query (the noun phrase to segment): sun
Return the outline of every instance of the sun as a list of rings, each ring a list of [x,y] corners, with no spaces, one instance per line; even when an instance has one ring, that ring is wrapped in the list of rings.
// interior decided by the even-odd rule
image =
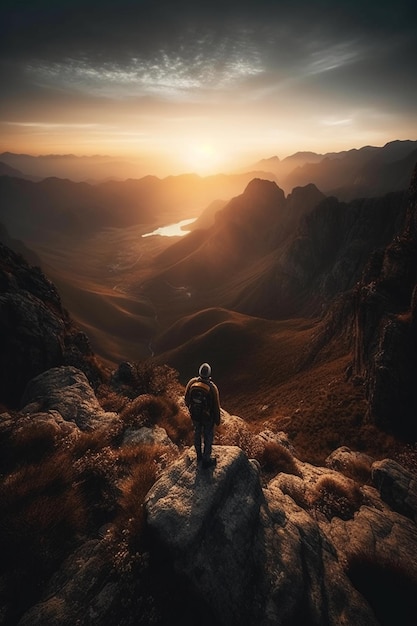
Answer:
[[[196,173],[204,175],[218,173],[223,165],[225,164],[225,156],[220,148],[216,146],[213,142],[203,140],[201,141],[191,141],[186,147],[184,154],[184,162],[187,168]]]

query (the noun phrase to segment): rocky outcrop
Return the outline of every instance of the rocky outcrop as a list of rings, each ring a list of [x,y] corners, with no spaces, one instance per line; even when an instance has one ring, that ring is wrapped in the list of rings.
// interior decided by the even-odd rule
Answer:
[[[98,427],[109,428],[117,419],[116,414],[103,411],[84,373],[72,366],[63,366],[52,368],[36,377],[29,382],[22,397],[22,414],[36,413],[50,411],[57,411],[65,421],[74,423],[82,430],[90,430]]]
[[[251,463],[238,447],[221,446],[214,449],[217,465],[211,470],[198,468],[193,452],[187,452],[162,475],[146,497],[147,520],[152,540],[152,553],[159,571],[169,572],[167,579],[177,603],[170,604],[172,611],[168,624],[181,620],[191,624],[194,604],[203,612],[202,624],[224,625],[245,624],[336,624],[372,626],[384,623],[378,617],[380,607],[370,592],[357,581],[355,568],[360,559],[373,558],[377,566],[400,570],[417,586],[417,527],[411,520],[390,509],[374,487],[362,487],[332,469],[319,468],[297,461],[298,475],[280,474],[262,490],[256,463]],[[349,511],[341,494],[351,501]],[[346,447],[338,458],[348,455]],[[386,467],[391,476],[396,468]],[[414,601],[408,597],[409,608]]]
[[[0,356],[0,400],[9,406],[17,406],[25,387],[29,380],[50,368],[65,364],[70,364],[82,369],[94,385],[102,378],[99,369],[96,365],[88,338],[75,326],[62,306],[58,292],[52,283],[44,276],[39,267],[32,267],[19,255],[0,243],[0,333],[2,345]]]
[[[385,459],[372,465],[372,482],[378,489],[382,498],[393,510],[409,517],[417,523],[417,477],[405,469],[398,463],[391,459]]]
[[[386,248],[374,255],[355,291],[355,338],[354,373],[363,377],[366,385],[369,408],[368,418],[382,428],[408,438],[415,439],[417,435],[417,394],[414,375],[417,370],[417,328],[415,322],[415,312],[417,277],[417,167],[410,188],[404,229]]]

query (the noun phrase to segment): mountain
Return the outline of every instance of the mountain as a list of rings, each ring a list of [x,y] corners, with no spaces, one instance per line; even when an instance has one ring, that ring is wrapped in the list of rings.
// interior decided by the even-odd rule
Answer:
[[[106,227],[123,227],[139,224],[151,224],[156,227],[198,216],[207,205],[219,198],[230,198],[237,194],[253,177],[251,172],[237,175],[223,175],[204,177],[193,175],[170,176],[164,179],[151,176],[123,181],[110,181],[96,185],[50,177],[37,183],[7,176],[0,177],[0,218],[13,237],[30,241],[53,239],[58,232],[84,238]]]
[[[374,250],[387,244],[403,225],[406,208],[406,196],[403,191],[380,198],[357,200],[347,204],[339,202],[335,197],[326,198],[314,185],[296,188],[286,197],[281,189],[273,182],[255,179],[246,188],[243,194],[232,199],[224,208],[217,212],[215,223],[207,229],[194,231],[166,249],[155,258],[150,277],[139,289],[150,297],[160,313],[177,314],[177,307],[188,313],[213,304],[246,314],[272,319],[281,319],[297,315],[308,316],[317,315],[339,293],[349,289],[360,279],[361,273],[369,257]],[[188,293],[188,301],[178,303],[178,294],[173,304],[174,287]]]
[[[35,177],[30,176],[13,167],[12,167],[5,163],[0,161],[0,176],[5,176],[21,178],[28,180],[37,180],[37,178]]]
[[[43,155],[37,156],[5,152],[0,155],[0,161],[9,166],[25,173],[25,178],[29,176],[38,180],[53,177],[68,179],[78,182],[101,181],[109,178],[124,179],[131,177],[139,177],[143,169],[142,165],[124,160],[118,160],[113,157],[96,155],[97,156],[53,155]]]
[[[341,200],[347,201],[360,197],[366,197],[379,196],[387,193],[406,189],[410,180],[416,159],[417,152],[417,141],[395,141],[387,144],[381,148],[365,147],[358,150],[350,150],[336,158],[336,155],[327,155],[319,162],[306,164],[297,168],[287,175],[283,182],[284,188],[291,188],[297,185],[303,185],[313,182],[325,195],[335,195]]]
[[[371,256],[353,295],[356,332],[353,371],[365,380],[369,405],[368,418],[380,427],[410,440],[417,439],[417,428],[415,418],[417,411],[417,397],[415,385],[417,367],[417,177],[416,166],[407,197],[407,210],[403,227],[389,243]]]
[[[379,196],[394,191],[407,189],[416,158],[417,142],[408,140],[401,141],[397,140],[388,143],[382,147],[366,146],[359,149],[321,154],[310,152],[298,152],[282,160],[277,157],[262,160],[251,166],[250,169],[258,169],[272,173],[284,191],[289,192],[295,187],[314,183],[325,195],[335,195],[340,200],[348,201],[360,197]]]
[[[29,264],[37,266],[41,266],[41,259],[34,251],[29,248],[21,241],[10,237],[6,228],[0,222],[0,242],[15,252],[23,257]]]

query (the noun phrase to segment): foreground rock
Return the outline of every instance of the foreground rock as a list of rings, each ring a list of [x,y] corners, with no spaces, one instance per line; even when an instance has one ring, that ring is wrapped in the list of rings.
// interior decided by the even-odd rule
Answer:
[[[61,366],[63,367],[52,368],[36,377],[28,383],[22,399],[23,413],[35,413],[49,411],[57,411],[64,420],[75,423],[81,430],[88,430],[99,427],[109,427],[112,423],[117,421],[117,414],[103,411],[84,373],[73,366]]]
[[[372,603],[352,585],[352,561],[367,551],[387,567],[393,562],[395,546],[398,548],[396,566],[409,573],[410,580],[416,580],[417,530],[414,522],[391,510],[381,499],[376,489],[365,486],[356,505],[358,510],[336,509],[327,517],[312,506],[320,481],[340,479],[341,485],[353,491],[354,482],[332,470],[314,467],[298,462],[299,476],[279,474],[263,491],[255,464],[251,463],[238,447],[215,447],[217,463],[214,469],[205,470],[198,468],[193,452],[187,453],[169,468],[149,492],[146,501],[147,519],[153,542],[153,553],[160,571],[173,572],[172,581],[182,581],[182,586],[172,587],[172,594],[182,598],[177,606],[204,605],[206,618],[200,623],[224,625],[283,624],[375,625],[380,624]]]

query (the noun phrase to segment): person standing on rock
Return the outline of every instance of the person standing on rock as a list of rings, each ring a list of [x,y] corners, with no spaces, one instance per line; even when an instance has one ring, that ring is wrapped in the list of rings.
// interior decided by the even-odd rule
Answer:
[[[189,410],[194,428],[194,444],[197,456],[197,462],[202,461],[203,467],[205,468],[215,465],[215,460],[211,456],[214,433],[214,426],[220,424],[220,401],[218,388],[211,378],[211,366],[207,363],[203,363],[199,368],[199,375],[190,379],[185,390],[185,403]]]

